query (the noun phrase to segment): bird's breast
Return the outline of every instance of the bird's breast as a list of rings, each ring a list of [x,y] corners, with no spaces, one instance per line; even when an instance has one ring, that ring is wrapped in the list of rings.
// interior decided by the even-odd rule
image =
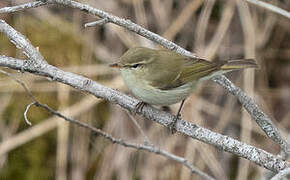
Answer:
[[[122,69],[121,72],[123,78],[125,83],[127,86],[136,97],[144,102],[145,102],[152,105],[168,105],[175,104],[186,98],[194,91],[195,85],[196,83],[194,82],[187,84],[168,90],[162,90],[152,87],[147,81],[140,78],[136,78],[138,77],[132,73],[131,70]]]

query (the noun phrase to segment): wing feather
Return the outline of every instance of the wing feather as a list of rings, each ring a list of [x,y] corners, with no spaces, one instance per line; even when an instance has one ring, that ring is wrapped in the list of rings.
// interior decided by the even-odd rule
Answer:
[[[210,75],[216,71],[221,67],[223,63],[216,63],[201,59],[192,59],[186,58],[188,59],[184,59],[184,61],[183,66],[179,72],[178,76],[176,76],[176,79],[172,81],[167,83],[167,85],[160,88],[158,89],[167,90],[178,87],[190,82],[197,81],[202,78]]]
[[[217,70],[222,66],[222,63],[217,64],[219,63],[212,62],[205,60],[202,59],[192,60],[191,64],[187,64],[183,69],[179,79],[183,82],[186,83],[193,81],[197,81],[202,78],[208,76]]]
[[[163,90],[169,90],[183,85],[192,81],[196,81],[200,79],[209,75],[221,67],[222,64],[215,63],[202,59],[197,59],[189,58],[171,51],[166,50],[158,51],[158,55],[156,55],[154,63],[154,67],[153,65],[149,68],[150,74],[147,79],[151,86],[158,89]]]

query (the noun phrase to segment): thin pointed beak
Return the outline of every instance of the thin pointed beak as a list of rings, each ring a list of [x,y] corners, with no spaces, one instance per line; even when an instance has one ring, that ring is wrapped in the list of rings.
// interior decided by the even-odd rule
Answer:
[[[109,64],[109,67],[116,68],[120,69],[121,68],[124,66],[118,62],[118,63]]]

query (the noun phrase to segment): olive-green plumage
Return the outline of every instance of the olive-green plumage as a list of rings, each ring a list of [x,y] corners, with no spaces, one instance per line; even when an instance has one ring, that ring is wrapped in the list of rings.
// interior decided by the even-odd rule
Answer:
[[[228,60],[230,61],[213,62],[202,59],[192,58],[185,56],[169,50],[158,50],[141,47],[135,47],[130,49],[120,57],[120,61],[112,65],[114,67],[119,67],[126,84],[133,93],[135,95],[143,101],[150,104],[163,105],[167,105],[176,103],[188,97],[193,91],[197,81],[201,80],[208,79],[214,75],[221,74],[234,70],[248,68],[256,68],[257,66],[254,60],[250,59]]]

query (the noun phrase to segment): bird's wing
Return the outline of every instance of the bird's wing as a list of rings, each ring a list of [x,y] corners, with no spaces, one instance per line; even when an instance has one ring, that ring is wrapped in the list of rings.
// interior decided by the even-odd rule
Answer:
[[[183,85],[189,82],[196,81],[211,74],[217,70],[221,67],[222,63],[216,63],[212,62],[202,59],[189,58],[170,51],[165,50],[160,52],[163,53],[163,57],[168,57],[165,59],[156,57],[155,66],[151,68],[152,72],[150,73],[150,77],[149,81],[151,86],[158,89],[165,90],[169,90]],[[167,63],[162,62],[164,59]]]
[[[182,59],[185,57],[174,52],[167,50],[162,50],[157,52],[155,57],[154,58],[154,65],[147,65],[151,67],[146,69],[148,69],[148,73],[147,71],[148,76],[144,77],[150,84],[152,86],[155,88],[162,90],[167,90],[176,87],[180,86],[182,84],[178,80],[182,72],[183,63]]]
[[[202,59],[186,59],[179,78],[178,77],[178,81],[180,81],[184,83],[184,84],[193,81],[197,81],[202,78],[210,75],[214,72],[220,69],[220,68],[223,64],[223,62],[219,62],[219,63],[209,61]]]
[[[157,65],[155,70],[151,67],[150,71],[152,70],[152,72],[150,72],[150,75],[147,79],[151,86],[152,86],[155,88],[162,90],[167,90],[176,87],[180,86],[182,84],[178,80],[182,71],[181,67],[178,65],[177,65],[174,67],[170,66],[172,65]]]
[[[214,72],[220,69],[220,68],[223,64],[222,62],[220,63],[211,62],[206,60],[200,59],[192,59],[186,58],[188,59],[184,59],[184,61],[183,66],[179,68],[177,72],[174,72],[174,76],[175,78],[163,85],[158,87],[158,88],[163,90],[167,90],[178,87],[190,82],[197,81],[202,78],[210,75]]]

